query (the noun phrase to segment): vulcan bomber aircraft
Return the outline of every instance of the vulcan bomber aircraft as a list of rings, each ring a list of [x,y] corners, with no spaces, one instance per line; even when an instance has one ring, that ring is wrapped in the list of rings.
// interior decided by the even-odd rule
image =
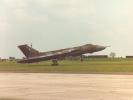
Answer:
[[[44,61],[48,60],[52,60],[53,64],[51,65],[58,65],[58,62],[57,61],[66,57],[81,56],[81,59],[83,54],[97,52],[105,49],[107,47],[103,46],[90,44],[88,44],[81,46],[69,48],[62,49],[53,51],[44,52],[40,52],[37,50],[31,47],[26,44],[22,45],[19,45],[18,48],[22,51],[26,58],[19,60],[18,63],[32,63]]]

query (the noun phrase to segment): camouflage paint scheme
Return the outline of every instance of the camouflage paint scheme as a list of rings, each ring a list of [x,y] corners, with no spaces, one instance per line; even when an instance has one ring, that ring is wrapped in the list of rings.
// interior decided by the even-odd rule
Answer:
[[[18,47],[23,53],[26,57],[25,59],[22,59],[17,62],[20,63],[33,63],[43,61],[49,60],[53,60],[55,59],[57,60],[62,59],[66,57],[73,56],[81,56],[83,54],[97,52],[105,49],[107,47],[103,46],[95,45],[91,44],[87,44],[82,46],[75,47],[63,49],[53,51],[45,52],[39,52],[39,51],[34,49],[31,47],[30,47],[26,44],[24,45],[19,45]]]

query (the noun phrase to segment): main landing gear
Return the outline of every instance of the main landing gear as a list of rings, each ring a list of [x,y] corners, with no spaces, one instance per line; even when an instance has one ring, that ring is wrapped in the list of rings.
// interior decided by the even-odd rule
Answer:
[[[52,59],[52,66],[58,66],[59,65],[57,59]]]

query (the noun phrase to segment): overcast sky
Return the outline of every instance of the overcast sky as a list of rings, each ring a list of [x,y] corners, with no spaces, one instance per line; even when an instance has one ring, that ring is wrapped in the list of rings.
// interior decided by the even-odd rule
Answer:
[[[77,46],[89,43],[103,45],[108,46],[112,46],[105,50],[94,54],[108,54],[111,52],[116,52],[117,56],[133,55],[133,0],[0,0],[0,56],[3,57],[15,56],[16,57],[21,57],[23,56],[17,47],[17,45],[24,44],[28,44],[32,43],[33,47],[41,51],[45,51],[59,49],[69,47]]]

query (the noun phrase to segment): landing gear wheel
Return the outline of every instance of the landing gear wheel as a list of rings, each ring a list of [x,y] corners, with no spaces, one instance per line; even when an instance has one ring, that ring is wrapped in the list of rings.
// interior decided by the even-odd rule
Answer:
[[[80,58],[81,62],[83,62],[83,55],[81,55]]]
[[[58,66],[59,65],[57,59],[53,59],[52,61],[52,63],[53,61],[52,66]]]

